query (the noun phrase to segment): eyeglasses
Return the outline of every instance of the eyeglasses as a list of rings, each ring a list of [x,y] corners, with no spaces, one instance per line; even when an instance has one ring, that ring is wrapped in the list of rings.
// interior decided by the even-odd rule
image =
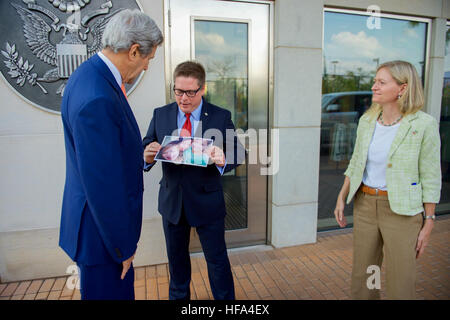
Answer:
[[[173,90],[176,96],[180,96],[181,97],[185,94],[189,97],[191,98],[196,96],[196,95],[201,88],[200,86],[197,90],[186,90],[176,89],[174,86]]]

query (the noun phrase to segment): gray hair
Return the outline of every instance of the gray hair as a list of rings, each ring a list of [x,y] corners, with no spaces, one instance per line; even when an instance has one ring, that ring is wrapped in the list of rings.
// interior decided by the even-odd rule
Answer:
[[[109,48],[116,53],[123,50],[129,50],[133,44],[139,44],[139,51],[144,57],[151,53],[153,47],[159,46],[163,41],[163,36],[161,31],[156,24],[153,19],[144,13],[136,9],[133,10],[125,9],[113,16],[107,24],[102,37],[102,42],[103,48]]]

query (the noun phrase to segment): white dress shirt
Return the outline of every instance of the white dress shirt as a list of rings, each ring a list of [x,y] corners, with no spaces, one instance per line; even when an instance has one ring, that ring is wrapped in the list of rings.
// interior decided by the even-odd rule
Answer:
[[[107,66],[113,75],[120,88],[122,85],[122,78],[120,73],[116,66],[100,51],[97,53],[100,58]]]

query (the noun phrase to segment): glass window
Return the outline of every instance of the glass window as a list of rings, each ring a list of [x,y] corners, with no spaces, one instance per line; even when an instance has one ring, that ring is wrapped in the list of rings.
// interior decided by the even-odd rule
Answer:
[[[206,78],[207,89],[205,97],[209,102],[228,109],[232,114],[232,119],[236,127],[246,131],[248,126],[247,112],[248,78],[248,27],[247,23],[242,23],[210,21],[195,20],[195,58],[205,66],[206,70],[207,80]]]
[[[356,137],[356,130],[358,121],[362,114],[370,107],[372,94],[371,88],[376,69],[383,62],[394,60],[405,60],[413,64],[424,82],[426,54],[427,32],[429,20],[387,15],[381,15],[379,24],[371,25],[367,19],[374,19],[361,13],[339,10],[325,9],[324,16],[322,98],[321,138],[320,157],[318,230],[338,228],[333,214],[337,196],[344,180],[343,174],[351,157]],[[350,204],[344,212],[351,227],[353,208]]]
[[[195,38],[195,59],[202,63],[206,69],[206,83],[207,87],[205,97],[207,101],[227,109],[231,112],[233,122],[236,128],[246,131],[248,127],[248,24],[244,23],[217,21],[195,20],[194,26]],[[223,175],[223,185],[227,214],[225,220],[225,229],[230,230],[248,228],[248,214],[247,187],[248,179],[246,166],[242,165]]]
[[[441,147],[441,159],[442,181],[442,186],[440,203],[437,207],[437,213],[450,213],[450,22],[447,22],[445,60],[444,77],[440,123]]]

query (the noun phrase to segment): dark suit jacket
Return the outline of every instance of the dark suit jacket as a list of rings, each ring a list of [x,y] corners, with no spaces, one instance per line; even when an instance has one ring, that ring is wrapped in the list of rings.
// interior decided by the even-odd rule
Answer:
[[[226,216],[225,204],[220,173],[214,164],[203,167],[180,165],[162,162],[163,176],[161,180],[158,201],[158,211],[173,224],[179,223],[183,204],[186,217],[191,226],[197,226],[210,223]],[[214,144],[223,149],[226,155],[227,164],[224,172],[230,171],[238,165],[243,162],[244,152],[243,146],[239,143],[234,132],[235,128],[231,119],[231,112],[203,100],[200,122],[195,136],[214,139]],[[178,128],[177,123],[178,106],[175,102],[168,105],[155,109],[146,136],[143,141],[144,147],[155,140],[161,144],[166,135],[173,135]],[[227,128],[229,131],[227,136]]]
[[[104,62],[96,54],[79,67],[71,76],[66,86],[61,107],[66,153],[66,179],[63,200],[59,244],[74,261],[90,265],[114,261],[118,263],[132,256],[136,249],[140,235],[142,220],[143,175],[142,140],[138,126],[128,103],[112,74]]]

